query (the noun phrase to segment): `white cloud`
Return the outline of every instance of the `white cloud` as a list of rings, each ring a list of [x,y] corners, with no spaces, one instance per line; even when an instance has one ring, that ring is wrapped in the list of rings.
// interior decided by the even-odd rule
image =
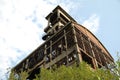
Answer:
[[[94,15],[91,15],[88,19],[84,21],[82,25],[84,26],[91,31],[91,32],[96,33],[99,27],[99,20],[100,20],[99,16],[95,15],[97,14],[92,14]]]
[[[3,76],[5,72],[6,73],[8,67],[12,67],[16,65],[16,63],[17,63],[32,51],[36,48],[43,42],[41,39],[43,33],[43,29],[47,26],[47,22],[45,19],[45,18],[56,6],[58,4],[62,6],[68,12],[72,9],[76,7],[79,4],[74,3],[74,0],[73,2],[68,0],[0,0],[0,63],[3,63],[1,64],[0,65],[0,75],[1,73],[0,79],[2,79],[2,74]],[[93,32],[96,32],[99,26],[99,18],[98,16],[94,14],[88,19],[83,22],[83,25],[89,29]],[[75,4],[77,5],[74,5]]]
[[[16,65],[16,63],[17,63],[32,51],[36,48],[43,42],[41,39],[41,37],[43,33],[43,27],[44,29],[47,25],[47,21],[45,19],[46,15],[47,17],[48,13],[50,13],[52,9],[54,9],[57,4],[62,5],[60,6],[65,7],[65,11],[66,9],[68,13],[71,8],[71,7],[73,4],[73,2],[71,2],[68,0],[64,1],[64,0],[28,0],[0,0],[0,64],[0,75],[1,73],[0,79],[2,79],[2,77],[6,71],[6,70],[8,67],[12,67]],[[70,5],[65,5],[68,4]]]
[[[43,29],[47,26],[47,22],[45,19],[45,18],[56,6],[58,4],[62,6],[68,12],[72,9],[76,7],[79,4],[74,3],[74,0],[73,2],[68,0],[0,0],[0,63],[3,63],[1,64],[0,65],[0,74],[3,75],[8,70],[5,70],[9,67],[12,67],[16,65],[16,63],[17,63],[32,51],[36,48],[43,42],[41,39],[43,33]],[[93,32],[96,33],[99,27],[99,17],[95,14],[93,14],[93,15],[83,22],[83,25]],[[2,77],[3,76],[0,76],[0,80]],[[75,4],[77,5],[74,5]]]

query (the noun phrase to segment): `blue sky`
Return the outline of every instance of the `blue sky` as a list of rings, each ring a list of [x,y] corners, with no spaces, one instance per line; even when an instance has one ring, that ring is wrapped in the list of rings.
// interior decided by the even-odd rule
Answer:
[[[29,54],[43,42],[41,39],[42,35],[44,34],[43,29],[47,26],[47,22],[45,18],[58,4],[62,6],[77,22],[83,25],[96,35],[96,36],[103,44],[111,54],[114,58],[116,61],[116,53],[120,51],[119,44],[120,39],[118,36],[120,33],[120,7],[120,0],[0,0],[0,64],[0,75],[1,73],[0,79],[4,78],[7,71],[6,69],[14,66],[18,63]]]
[[[120,47],[119,49],[120,42],[119,44],[120,38],[118,36],[120,33],[119,31],[120,27],[119,28],[120,24],[120,0],[81,0],[83,1],[79,0],[80,1],[76,2],[81,4],[81,8],[80,6],[76,8],[75,7],[75,12],[72,12],[73,17],[80,23],[82,24],[85,20],[89,18],[92,14],[96,14],[99,18],[99,28],[96,32],[95,34],[98,38],[104,45],[112,55],[115,58],[117,52],[120,52]]]

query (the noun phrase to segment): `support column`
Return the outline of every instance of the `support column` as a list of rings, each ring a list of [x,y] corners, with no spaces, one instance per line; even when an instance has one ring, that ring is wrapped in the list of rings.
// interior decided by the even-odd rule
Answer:
[[[90,46],[92,50],[93,60],[93,64],[95,69],[98,68],[97,60],[96,59],[93,49],[90,39],[88,39],[90,44]]]
[[[71,23],[72,28],[74,36],[73,35],[74,38],[75,46],[77,53],[77,64],[79,64],[82,60],[82,58],[81,53],[79,48],[77,39],[76,35],[75,26],[74,28],[74,23]]]
[[[44,56],[45,54],[44,59],[43,66],[45,69],[46,61],[46,56],[47,52],[46,49],[47,51],[46,47],[47,45],[45,43],[44,48]]]
[[[66,38],[67,35],[65,29],[64,32],[65,44],[66,52],[67,64],[69,63],[68,60],[68,52],[67,41],[67,36]]]

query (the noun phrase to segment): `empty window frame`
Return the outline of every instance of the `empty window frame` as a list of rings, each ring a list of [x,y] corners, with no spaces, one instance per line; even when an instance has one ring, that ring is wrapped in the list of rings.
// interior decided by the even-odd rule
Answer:
[[[33,57],[30,57],[29,60],[28,66],[30,70],[31,67],[32,69],[35,64],[35,61]]]
[[[38,62],[39,61],[40,61],[44,59],[44,49],[43,51],[42,49],[38,51],[37,56],[39,57],[36,58]]]
[[[62,32],[57,34],[52,38],[52,42],[54,43],[55,42],[65,34]]]
[[[88,56],[88,55],[81,51],[82,60],[89,64],[93,69],[94,67],[94,66],[92,58]]]
[[[90,40],[89,42],[88,37],[83,34],[82,35],[83,41],[85,48],[85,50],[87,53],[88,54],[91,56],[93,56],[92,53],[92,49],[90,45]]]
[[[62,59],[56,63],[57,67],[61,66],[62,65],[67,65],[67,58],[66,57]]]
[[[52,14],[50,18],[50,21],[53,26],[57,20],[58,16],[57,17],[57,12],[56,12]]]
[[[78,40],[78,45],[81,49],[85,50],[84,49],[81,37],[81,32],[76,28],[75,27],[76,32],[77,42]]]
[[[93,51],[96,59],[98,63],[102,64],[101,63],[100,54],[98,49],[100,49],[95,45],[97,44],[95,44],[92,42],[91,41]]]
[[[69,33],[68,32],[66,36],[67,38],[67,48],[70,48],[75,44],[74,39],[74,35],[72,29]]]
[[[50,62],[50,55],[46,55],[45,57],[45,61],[46,63]]]
[[[68,62],[70,63],[76,60],[77,56],[76,52],[74,51],[72,52],[68,55]]]
[[[60,18],[63,22],[68,23],[69,21],[66,17],[61,14],[60,13]]]

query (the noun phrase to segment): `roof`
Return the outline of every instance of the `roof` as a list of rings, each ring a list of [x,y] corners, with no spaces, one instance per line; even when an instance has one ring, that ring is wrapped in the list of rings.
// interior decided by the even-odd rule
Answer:
[[[72,21],[76,22],[66,11],[62,8],[60,8],[62,7],[58,5],[50,14],[47,15],[49,16],[46,16],[47,21],[48,19],[55,11],[59,10],[63,12],[69,19],[70,17],[70,20],[74,20]]]

